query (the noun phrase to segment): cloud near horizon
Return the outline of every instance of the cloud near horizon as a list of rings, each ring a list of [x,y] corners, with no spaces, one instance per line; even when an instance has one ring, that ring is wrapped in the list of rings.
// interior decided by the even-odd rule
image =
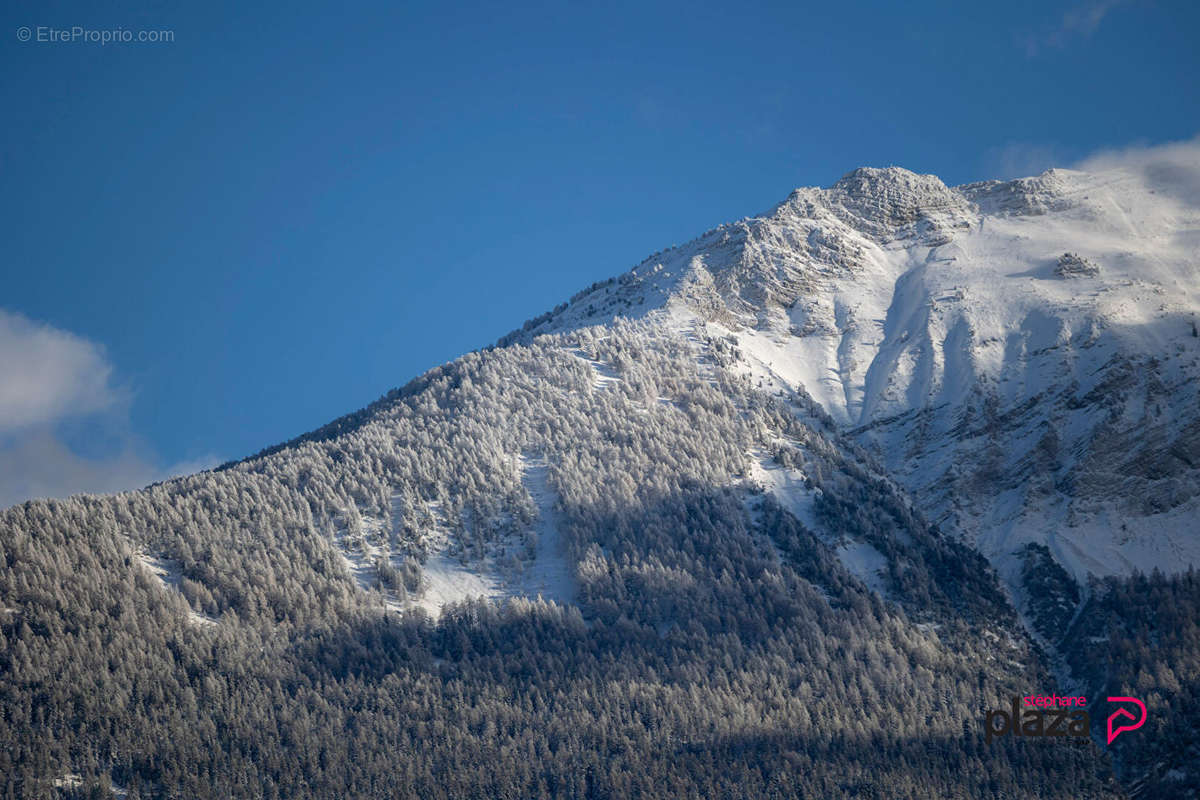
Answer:
[[[1055,26],[1039,33],[1028,33],[1020,37],[1020,42],[1025,50],[1027,57],[1034,57],[1047,48],[1062,48],[1075,39],[1086,39],[1092,36],[1111,13],[1120,6],[1129,4],[1130,0],[1090,0],[1067,10]]]
[[[1200,207],[1200,134],[1189,140],[1152,145],[1142,145],[1099,151],[1072,165],[1072,169],[1091,172],[1121,170],[1134,175],[1146,185],[1152,185],[1160,195],[1167,195],[1185,206]]]
[[[63,497],[78,493],[112,492],[141,487],[154,481],[215,465],[218,459],[210,457],[162,468],[151,447],[131,431],[129,413],[132,394],[115,382],[115,371],[102,346],[80,336],[0,308],[0,509],[33,498]],[[62,435],[63,423],[80,423],[85,437],[90,434],[108,444],[106,455],[90,456],[75,452]]]
[[[0,435],[8,435],[67,417],[105,411],[118,405],[122,399],[122,393],[113,387],[111,380],[113,371],[101,347],[72,333],[30,320],[25,316],[0,309],[0,364],[4,365],[0,379]]]
[[[1190,139],[1156,144],[1137,144],[1116,148],[1102,149],[1087,156],[1075,165],[1074,169],[1097,171],[1114,168],[1144,168],[1158,166],[1181,165],[1195,164],[1200,161],[1200,133]]]
[[[1082,158],[1073,158],[1066,155],[1064,148],[1056,144],[1012,142],[986,149],[981,158],[982,169],[989,179],[1009,180],[1036,176],[1051,168],[1062,168],[1090,172],[1098,172],[1119,169],[1139,173],[1145,178],[1179,188],[1200,183],[1196,173],[1200,170],[1200,133],[1191,139],[1157,144],[1137,144],[1124,147],[1098,150]]]

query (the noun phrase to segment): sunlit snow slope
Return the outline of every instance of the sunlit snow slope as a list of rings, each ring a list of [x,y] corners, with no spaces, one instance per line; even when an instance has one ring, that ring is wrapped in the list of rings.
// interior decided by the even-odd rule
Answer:
[[[871,451],[941,526],[981,548],[1011,583],[1016,581],[1017,549],[1027,541],[1043,542],[1076,577],[1161,568],[1172,573],[1200,561],[1200,344],[1196,329],[1200,301],[1200,156],[1187,146],[1137,164],[1091,172],[1051,170],[1035,178],[947,187],[937,178],[896,168],[855,170],[829,189],[800,189],[768,214],[719,227],[686,245],[657,254],[617,280],[597,285],[504,341],[629,316],[646,317],[681,330],[697,328],[737,340],[742,367],[774,391],[805,392]]]

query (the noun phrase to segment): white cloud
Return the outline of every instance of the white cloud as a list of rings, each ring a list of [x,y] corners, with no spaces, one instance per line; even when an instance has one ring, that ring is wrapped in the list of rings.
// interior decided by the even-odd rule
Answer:
[[[1071,168],[1092,172],[1122,170],[1135,175],[1148,185],[1152,185],[1156,192],[1171,196],[1185,204],[1195,206],[1200,205],[1200,135],[1190,140],[1149,146],[1142,145],[1103,151],[1091,155]]]
[[[1182,202],[1200,202],[1200,135],[1190,140],[1153,145],[1141,144],[1098,151],[1080,160],[1073,160],[1065,155],[1063,149],[1055,145],[1019,142],[1012,142],[986,150],[981,159],[984,174],[989,178],[1010,179],[1035,176],[1052,167],[1058,167],[1090,172],[1121,170],[1134,174],[1148,184],[1154,184],[1155,190],[1177,196]]]
[[[68,417],[108,410],[119,403],[122,394],[111,385],[112,369],[101,347],[74,334],[32,321],[23,316],[0,309],[0,434],[8,434]]]
[[[139,487],[160,479],[213,466],[219,461],[212,456],[162,469],[152,449],[129,429],[129,393],[114,382],[114,369],[101,345],[69,332],[31,320],[22,315],[0,309],[0,509],[36,497],[62,497],[81,492],[109,492]],[[65,443],[59,429],[68,421],[85,436],[107,443],[105,456],[97,457],[82,456]]]
[[[1079,34],[1086,37],[1092,35],[1112,10],[1127,0],[1094,0],[1078,6],[1066,12],[1057,31],[1061,35]]]
[[[1045,47],[1062,48],[1072,40],[1078,38],[1086,39],[1092,36],[1114,9],[1129,2],[1129,0],[1091,0],[1075,6],[1064,13],[1058,23],[1052,28],[1037,34],[1027,34],[1020,39],[1028,56],[1035,56]]]
[[[1098,151],[1082,160],[1075,168],[1082,170],[1096,171],[1114,168],[1130,168],[1141,169],[1174,166],[1180,166],[1191,169],[1200,166],[1200,135],[1189,140],[1152,145],[1138,144],[1125,147]]]

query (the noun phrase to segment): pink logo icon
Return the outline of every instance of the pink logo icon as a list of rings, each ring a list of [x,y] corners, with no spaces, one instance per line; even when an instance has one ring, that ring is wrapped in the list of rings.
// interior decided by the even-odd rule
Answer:
[[[1120,733],[1137,729],[1145,723],[1147,716],[1147,711],[1143,702],[1133,697],[1116,696],[1106,698],[1110,702],[1126,702],[1135,704],[1140,709],[1140,718],[1136,718],[1130,711],[1121,708],[1111,714],[1107,720],[1107,743],[1111,744]],[[1114,725],[1122,717],[1132,720],[1137,720],[1132,724]]]

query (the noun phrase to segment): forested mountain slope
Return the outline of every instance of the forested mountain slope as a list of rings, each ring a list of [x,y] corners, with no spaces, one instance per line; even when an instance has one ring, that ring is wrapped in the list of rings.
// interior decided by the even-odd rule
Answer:
[[[1196,242],[1195,204],[1141,184],[1072,173],[951,189],[934,178],[894,169],[854,171],[830,190],[802,189],[767,215],[722,227],[588,290],[490,348],[438,368],[360,412],[240,463],[121,495],[25,503],[0,515],[0,773],[11,796],[48,797],[118,790],[133,796],[252,797],[716,797],[1122,797],[1106,752],[1091,740],[983,739],[984,710],[1071,679],[1114,690],[1136,681],[1076,648],[1068,670],[1058,643],[1120,630],[1135,651],[1150,633],[1127,626],[1103,600],[1138,585],[1113,578],[1103,592],[1081,580],[1069,618],[1056,617],[1044,576],[1119,573],[1131,566],[1185,566],[1197,544],[1187,522],[1196,502],[1196,341],[1186,323],[1194,306],[1195,269],[1180,253]],[[1185,791],[1195,780],[1185,742],[1163,766],[1139,749],[1116,764],[1126,787]],[[1193,671],[1159,692],[1159,711],[1195,694]],[[1109,199],[1131,220],[1131,232],[1110,230]],[[1047,543],[1045,568],[1029,568],[1028,542]],[[1177,600],[1194,596],[1196,584],[1187,576],[1169,581]],[[1172,640],[1173,653],[1196,653],[1200,642],[1188,633]],[[1165,229],[1138,233],[1169,208],[1176,214]],[[1145,191],[1163,206],[1132,216]],[[1107,474],[1120,476],[1120,493],[1098,486]]]

